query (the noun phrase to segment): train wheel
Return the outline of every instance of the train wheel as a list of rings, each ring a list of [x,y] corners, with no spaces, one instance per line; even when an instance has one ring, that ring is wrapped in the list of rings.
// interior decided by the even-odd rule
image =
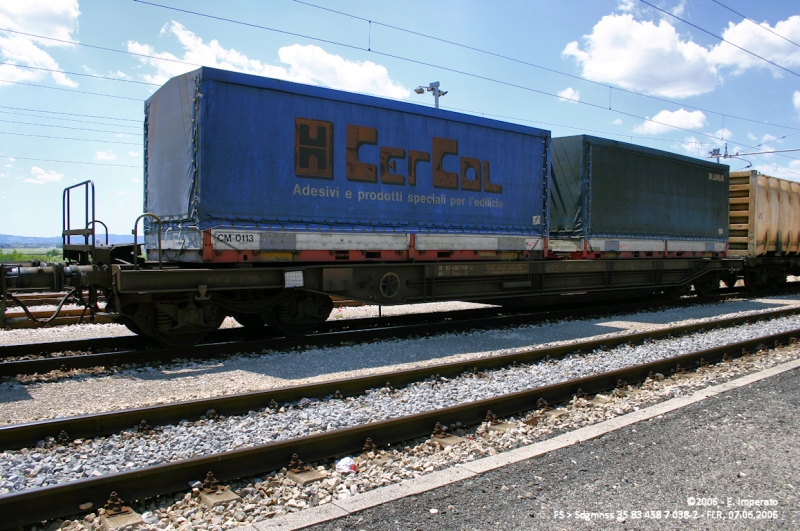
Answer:
[[[112,291],[111,293],[106,294],[107,305],[106,303],[105,311],[109,313],[118,313],[120,314],[117,320],[117,323],[124,325],[127,329],[137,335],[141,336],[146,335],[141,328],[136,323],[133,317],[125,314],[121,312],[117,305],[115,294]]]
[[[683,286],[679,286],[668,288],[666,292],[671,300],[680,300],[684,296],[689,294],[689,288],[688,284]]]
[[[168,346],[179,348],[190,347],[201,342],[209,332],[209,330],[182,331],[178,332],[173,331],[163,332],[157,330],[154,337],[161,343]]]
[[[264,320],[271,327],[287,336],[300,337],[314,332],[328,317],[333,308],[333,303],[329,296],[310,293],[299,293],[293,298],[283,302],[276,307],[262,313]]]
[[[191,346],[203,340],[207,334],[220,326],[225,317],[224,311],[216,305],[210,304],[205,304],[166,302],[140,304],[134,316],[135,325],[146,335],[154,338],[164,345],[181,348]]]
[[[722,278],[722,280],[726,286],[726,287],[730,288],[734,288],[737,281],[737,277],[733,276],[727,276]]]
[[[783,287],[787,282],[785,273],[779,273],[774,275],[770,275],[768,283],[770,289],[777,290]]]
[[[746,272],[744,280],[745,286],[749,292],[757,292],[760,288],[758,281],[759,277],[758,273],[752,272]]]
[[[703,279],[699,281],[694,284],[694,289],[696,293],[699,297],[706,297],[710,296],[714,288],[718,286],[718,282],[715,276],[711,278]]]
[[[258,329],[264,327],[265,323],[263,319],[259,313],[251,314],[237,313],[232,316],[239,324],[246,328],[251,329]]]
[[[120,318],[119,323],[124,325],[127,329],[137,335],[145,335],[141,329],[136,324],[133,320],[126,318]]]

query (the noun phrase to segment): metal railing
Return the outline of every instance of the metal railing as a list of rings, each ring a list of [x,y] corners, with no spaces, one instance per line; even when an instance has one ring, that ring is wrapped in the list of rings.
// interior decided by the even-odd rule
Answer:
[[[133,257],[134,269],[138,271],[138,261],[136,255],[138,244],[138,233],[137,229],[139,221],[146,217],[151,217],[156,220],[158,228],[158,254],[159,268],[163,270],[163,264],[161,236],[161,220],[157,215],[147,212],[141,215],[136,219],[132,233],[134,237]]]
[[[62,250],[64,259],[76,260],[83,264],[89,264],[89,257],[95,252],[95,187],[93,181],[87,180],[64,189],[62,197]],[[84,217],[83,228],[76,229],[72,227],[71,191],[83,187],[84,195]],[[83,237],[83,243],[73,243],[72,237]]]

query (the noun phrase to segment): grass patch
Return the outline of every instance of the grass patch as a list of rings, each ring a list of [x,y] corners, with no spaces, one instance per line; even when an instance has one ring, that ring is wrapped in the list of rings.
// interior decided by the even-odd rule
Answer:
[[[0,249],[0,263],[5,263],[24,262],[34,260],[48,261],[49,262],[62,261],[62,252],[60,248],[22,248],[21,250],[13,249]]]

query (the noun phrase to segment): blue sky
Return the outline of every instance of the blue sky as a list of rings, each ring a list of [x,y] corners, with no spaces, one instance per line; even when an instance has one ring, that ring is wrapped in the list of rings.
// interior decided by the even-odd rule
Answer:
[[[729,153],[800,149],[800,4],[783,0],[591,0],[489,2],[478,0],[401,1],[355,0],[242,0],[223,2],[200,0],[152,0],[155,5],[129,0],[0,0],[0,181],[0,233],[33,236],[60,235],[62,188],[92,178],[97,188],[97,218],[105,222],[112,233],[127,234],[142,209],[142,102],[170,77],[207,65],[433,106],[431,94],[415,95],[414,88],[437,80],[448,93],[440,102],[443,108],[536,126],[560,136],[586,133],[699,157],[727,142]],[[729,159],[732,171],[750,165],[764,173],[800,181],[800,150]]]

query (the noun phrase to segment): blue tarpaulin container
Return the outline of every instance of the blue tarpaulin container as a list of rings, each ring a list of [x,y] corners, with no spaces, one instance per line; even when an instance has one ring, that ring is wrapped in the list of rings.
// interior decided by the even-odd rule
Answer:
[[[480,233],[546,236],[548,213],[549,131],[395,101],[204,67],[170,80],[146,102],[145,210],[161,217],[165,227],[230,228],[284,231],[307,230],[342,232]]]

